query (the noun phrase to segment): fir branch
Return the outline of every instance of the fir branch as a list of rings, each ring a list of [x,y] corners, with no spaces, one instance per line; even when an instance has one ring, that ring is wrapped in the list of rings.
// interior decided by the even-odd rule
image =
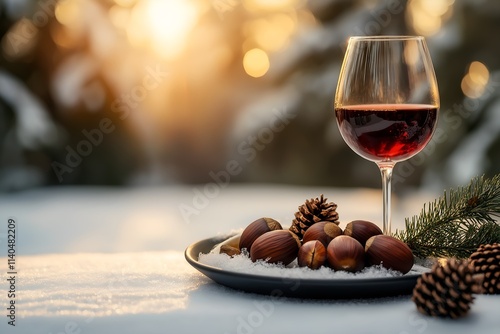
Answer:
[[[472,179],[468,186],[460,187],[455,190],[445,191],[443,196],[423,208],[420,215],[405,219],[406,230],[396,232],[394,236],[408,244],[416,256],[424,258],[429,257],[448,257],[467,258],[482,244],[500,242],[500,225],[497,220],[500,216],[500,173],[489,180],[483,176]]]

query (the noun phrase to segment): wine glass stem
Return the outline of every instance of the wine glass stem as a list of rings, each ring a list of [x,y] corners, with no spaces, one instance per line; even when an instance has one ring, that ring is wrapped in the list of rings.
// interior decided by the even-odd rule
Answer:
[[[387,235],[391,235],[391,181],[393,168],[396,163],[388,162],[378,163],[382,178],[383,205],[383,234]]]

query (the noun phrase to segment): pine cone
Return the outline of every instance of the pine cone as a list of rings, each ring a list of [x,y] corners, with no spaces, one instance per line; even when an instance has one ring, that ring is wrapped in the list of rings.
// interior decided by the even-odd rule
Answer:
[[[306,230],[312,225],[318,222],[323,221],[333,222],[338,225],[339,214],[336,211],[337,206],[334,202],[327,203],[327,198],[323,198],[323,193],[319,198],[307,200],[304,204],[298,207],[298,212],[295,213],[295,217],[289,230],[296,234],[301,240]]]
[[[474,276],[474,269],[471,261],[458,261],[451,258],[443,267],[439,264],[435,264],[431,271],[422,275],[418,280],[413,292],[412,299],[415,303],[419,312],[427,315],[448,318],[459,318],[467,313],[474,298],[471,294],[476,291],[479,284],[478,278]]]
[[[476,273],[485,275],[484,276],[482,287],[485,294],[500,294],[500,243],[493,243],[495,244],[481,245],[470,257]]]

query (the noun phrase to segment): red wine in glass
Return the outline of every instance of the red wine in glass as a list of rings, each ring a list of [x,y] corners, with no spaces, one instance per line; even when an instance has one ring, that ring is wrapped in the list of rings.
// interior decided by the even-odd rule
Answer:
[[[334,107],[338,125],[343,138],[354,151],[364,158],[376,163],[380,170],[382,179],[383,207],[383,233],[391,236],[391,182],[393,169],[397,162],[404,161],[421,151],[430,140],[437,121],[437,115],[440,104],[437,83],[431,59],[425,40],[422,36],[355,36],[350,38],[348,44],[342,65],[335,95]]]
[[[437,108],[431,105],[419,104],[369,104],[365,105],[355,105],[336,108],[335,112],[341,134],[348,145],[359,155],[369,160],[374,161],[390,160],[395,162],[408,159],[422,150],[431,138],[437,119]]]

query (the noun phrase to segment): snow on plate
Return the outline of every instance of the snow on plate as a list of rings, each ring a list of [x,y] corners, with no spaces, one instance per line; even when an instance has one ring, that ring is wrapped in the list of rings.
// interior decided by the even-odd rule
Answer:
[[[278,277],[282,277],[304,279],[361,279],[376,278],[399,277],[403,276],[400,272],[384,268],[381,265],[368,267],[357,273],[351,273],[344,271],[335,271],[326,267],[322,267],[317,270],[312,270],[306,267],[305,268],[299,267],[296,260],[286,267],[280,264],[272,264],[262,261],[252,262],[247,255],[243,254],[232,257],[225,254],[210,253],[206,254],[200,253],[198,262],[227,271],[257,275]],[[429,268],[432,264],[429,259],[424,261],[418,261],[406,275],[419,274],[429,271]]]

